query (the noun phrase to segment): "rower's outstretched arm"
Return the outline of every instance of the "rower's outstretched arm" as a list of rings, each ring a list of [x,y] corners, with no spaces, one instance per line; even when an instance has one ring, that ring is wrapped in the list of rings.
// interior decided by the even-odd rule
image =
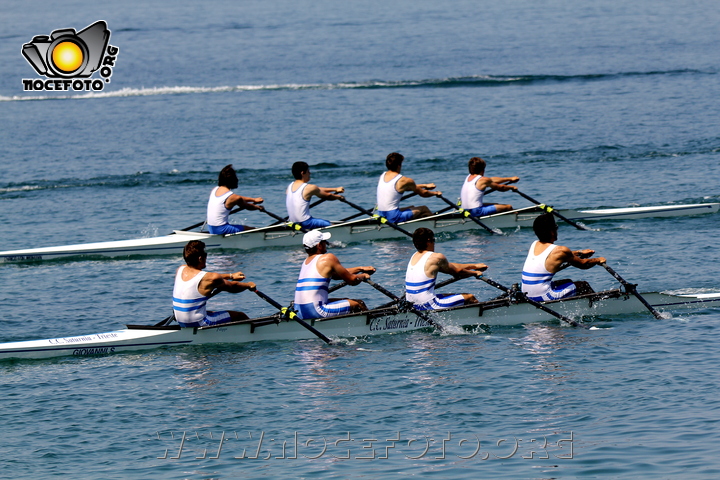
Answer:
[[[370,278],[370,274],[374,273],[375,269],[372,267],[355,267],[348,269],[342,265],[334,254],[329,253],[322,259],[330,265],[331,276],[333,279],[342,280],[351,285],[357,285],[363,281]],[[363,271],[358,270],[363,268]],[[367,272],[371,270],[371,273]]]
[[[344,187],[337,187],[333,188],[323,187],[319,187],[316,185],[308,185],[306,188],[306,193],[309,197],[314,196],[326,200],[339,200],[345,198],[340,193],[344,193]]]
[[[399,191],[404,192],[412,192],[417,194],[421,197],[425,198],[435,196],[440,196],[443,192],[431,190],[436,187],[434,183],[426,184],[416,184],[414,180],[408,177],[403,177],[398,183],[398,187]]]
[[[556,264],[558,269],[563,263],[567,263],[579,269],[589,269],[596,265],[604,264],[607,260],[603,257],[597,257],[591,258],[595,251],[590,249],[571,251],[568,247],[560,246],[555,250],[558,252],[552,252],[554,258],[553,259]]]

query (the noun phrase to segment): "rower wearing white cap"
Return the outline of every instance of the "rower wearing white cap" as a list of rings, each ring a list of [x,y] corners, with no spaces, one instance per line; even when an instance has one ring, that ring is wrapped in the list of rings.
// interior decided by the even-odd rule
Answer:
[[[294,305],[300,319],[306,319],[335,316],[368,309],[362,300],[328,298],[328,287],[331,279],[342,280],[351,285],[357,285],[363,280],[368,279],[375,271],[375,267],[367,266],[345,268],[333,253],[327,253],[328,238],[332,237],[330,233],[313,230],[303,236],[303,245],[308,256],[302,265],[295,292]]]

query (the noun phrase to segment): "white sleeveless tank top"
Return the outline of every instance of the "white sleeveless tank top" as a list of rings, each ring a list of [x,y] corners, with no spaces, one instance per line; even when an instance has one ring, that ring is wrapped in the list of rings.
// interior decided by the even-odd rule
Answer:
[[[522,292],[526,294],[530,297],[540,297],[545,293],[551,289],[551,282],[554,274],[549,272],[545,266],[546,260],[550,253],[555,249],[556,245],[551,245],[538,255],[534,255],[534,250],[538,241],[534,241],[530,247],[522,272]]]
[[[286,206],[290,222],[299,223],[307,220],[311,218],[309,211],[309,201],[305,200],[302,195],[307,183],[302,183],[294,193],[292,190],[293,182],[288,187],[286,191]]]
[[[435,297],[434,292],[436,278],[428,277],[425,273],[425,266],[429,258],[434,252],[429,251],[424,253],[416,264],[412,266],[412,256],[408,265],[405,284],[406,290],[406,300],[415,304],[423,304],[429,302]]]
[[[207,224],[214,226],[222,226],[228,224],[228,218],[230,210],[226,208],[225,203],[226,199],[234,193],[231,190],[217,198],[215,194],[219,187],[215,187],[211,192],[207,209]]]
[[[466,177],[461,190],[461,204],[462,208],[467,210],[480,207],[483,205],[484,191],[477,189],[476,182],[483,176],[476,176],[471,180],[472,173]]]
[[[192,324],[202,321],[206,315],[206,305],[208,298],[200,294],[198,290],[199,283],[206,273],[202,271],[186,282],[182,280],[182,273],[186,267],[182,266],[177,270],[173,292],[173,307],[176,319],[181,324]]]
[[[390,211],[398,209],[402,194],[396,190],[396,184],[402,176],[401,174],[396,175],[393,179],[388,182],[384,181],[385,171],[380,177],[377,190],[377,207],[378,211]]]
[[[327,304],[328,296],[328,288],[331,278],[326,278],[321,276],[317,269],[317,261],[324,255],[316,255],[309,264],[303,262],[296,287],[294,301],[295,305],[315,304],[316,305],[322,302]]]

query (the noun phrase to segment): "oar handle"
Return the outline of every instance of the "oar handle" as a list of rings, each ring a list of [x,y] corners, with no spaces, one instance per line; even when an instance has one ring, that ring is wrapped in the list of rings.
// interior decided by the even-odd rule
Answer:
[[[374,215],[373,213],[362,207],[351,202],[344,198],[339,199],[348,205],[369,216],[375,218],[377,218],[380,223],[385,224],[402,233],[412,238],[412,234],[406,230],[392,222],[391,222],[384,217]]]
[[[591,230],[588,228],[580,225],[567,218],[558,212],[553,208],[544,204],[543,204],[522,192],[518,190],[513,190],[518,194],[529,201],[539,206],[543,210],[548,213],[551,213],[567,223],[571,225],[580,230]]]
[[[283,306],[276,301],[259,290],[255,289],[254,291],[257,295],[280,311],[288,316],[288,318],[297,322],[328,344],[332,344],[332,342],[329,338],[302,319],[299,318],[295,312]]]
[[[647,302],[637,290],[637,285],[629,283],[607,264],[603,262],[602,266],[615,278],[625,287],[628,292],[633,294],[653,315],[657,319],[663,319],[663,316],[653,307]]]

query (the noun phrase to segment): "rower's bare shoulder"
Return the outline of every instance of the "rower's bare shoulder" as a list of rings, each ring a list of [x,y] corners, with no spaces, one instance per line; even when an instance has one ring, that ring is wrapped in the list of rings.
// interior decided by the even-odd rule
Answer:
[[[551,253],[550,252],[549,258],[558,259],[564,261],[571,259],[574,255],[570,248],[561,245],[557,245]]]

